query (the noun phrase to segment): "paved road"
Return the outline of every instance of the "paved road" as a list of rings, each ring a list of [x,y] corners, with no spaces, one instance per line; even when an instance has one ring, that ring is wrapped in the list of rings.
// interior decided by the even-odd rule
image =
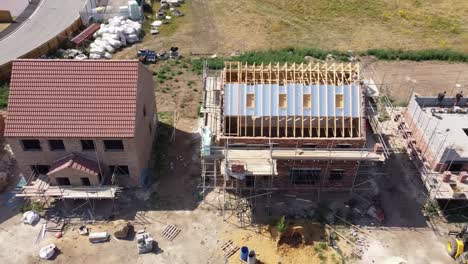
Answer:
[[[25,54],[50,40],[74,22],[79,16],[79,12],[83,6],[86,0],[42,0],[37,9],[28,20],[27,20],[15,31],[0,41],[0,65],[2,65]]]
[[[9,10],[10,12],[13,17],[17,17],[26,7],[28,4],[28,0],[0,0],[0,10]]]

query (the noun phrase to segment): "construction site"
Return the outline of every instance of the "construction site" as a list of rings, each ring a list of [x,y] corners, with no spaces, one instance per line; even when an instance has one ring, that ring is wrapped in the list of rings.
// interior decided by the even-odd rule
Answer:
[[[272,209],[271,198],[283,193],[291,194],[306,193],[316,202],[320,201],[322,193],[339,192],[348,192],[352,198],[352,192],[369,189],[368,182],[382,173],[368,169],[376,164],[384,162],[389,151],[384,144],[367,137],[370,128],[367,124],[365,88],[361,86],[359,64],[288,64],[250,65],[238,62],[225,62],[224,71],[204,71],[205,87],[201,112],[204,112],[204,125],[201,146],[202,180],[201,187],[203,194],[214,189],[225,193],[222,197],[233,195],[239,199],[233,203],[242,211],[246,203],[251,207],[259,206],[268,210]]]
[[[447,208],[451,200],[457,201],[458,205],[462,207],[466,206],[467,195],[468,161],[467,148],[468,144],[467,99],[447,98],[442,98],[423,96],[414,93],[405,112],[394,116],[399,125],[403,138],[407,139],[408,145],[408,152],[418,171],[431,199],[444,202],[443,209]]]
[[[468,99],[463,96],[468,82],[466,57],[459,54],[396,51],[402,47],[430,47],[460,42],[458,18],[447,22],[430,12],[426,3],[381,3],[327,2],[247,1],[163,0],[159,1],[81,0],[68,6],[57,0],[32,0],[0,37],[0,46],[6,46],[0,71],[0,103],[6,110],[0,112],[0,228],[0,263],[112,263],[335,264],[340,263],[425,264],[468,263],[468,227],[464,226],[468,217]],[[343,19],[373,19],[382,20],[373,27],[343,29]],[[438,12],[459,9],[446,3],[429,6]],[[357,47],[372,48],[380,42],[396,50],[361,50]],[[412,22],[416,38],[409,40],[406,31]],[[30,34],[45,26],[49,29],[39,38]],[[362,36],[362,32],[381,32],[376,37]],[[426,38],[434,30],[439,38]],[[404,35],[395,37],[392,28]],[[448,62],[433,61],[441,56]],[[54,20],[63,22],[49,26]],[[359,12],[356,18],[348,13]]]

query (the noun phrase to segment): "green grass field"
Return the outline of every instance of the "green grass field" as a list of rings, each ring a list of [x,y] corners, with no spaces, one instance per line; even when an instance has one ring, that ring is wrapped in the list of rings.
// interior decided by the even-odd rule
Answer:
[[[294,47],[299,48],[312,47],[324,49],[351,50],[361,51],[376,48],[416,50],[423,49],[443,49],[447,48],[458,51],[468,52],[468,1],[460,0],[254,0],[238,0],[234,1],[220,0],[210,0],[216,23],[224,37],[225,46],[227,50],[277,49],[275,48]]]

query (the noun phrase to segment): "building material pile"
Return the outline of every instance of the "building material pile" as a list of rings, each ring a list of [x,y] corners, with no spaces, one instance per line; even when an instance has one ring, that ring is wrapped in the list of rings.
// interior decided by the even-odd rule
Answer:
[[[127,238],[130,231],[133,228],[131,224],[128,222],[121,220],[115,223],[116,228],[115,226],[114,236],[119,239],[123,239]]]
[[[154,240],[149,233],[140,233],[136,235],[137,245],[138,253],[141,254],[147,253],[152,251],[154,246]]]
[[[46,246],[42,248],[41,247],[39,254],[40,258],[48,260],[49,259],[55,254],[56,248],[55,244],[50,244]]]
[[[76,49],[65,49],[67,50],[62,49],[58,49],[57,52],[57,57],[65,59],[76,59],[80,60],[89,58],[83,53],[83,51]]]
[[[89,58],[94,59],[100,59],[104,58],[111,59],[114,52],[118,49],[124,46],[135,43],[139,40],[139,36],[141,32],[141,23],[127,19],[122,16],[117,16],[108,20],[108,24],[102,24],[99,30],[92,35],[95,39],[90,45],[90,53]]]

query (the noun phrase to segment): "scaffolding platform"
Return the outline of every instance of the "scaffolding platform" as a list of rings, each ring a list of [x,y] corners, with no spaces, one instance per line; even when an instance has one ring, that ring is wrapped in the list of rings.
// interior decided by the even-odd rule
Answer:
[[[288,159],[311,160],[346,160],[353,161],[351,160],[362,161],[384,161],[384,155],[367,150],[361,149],[357,150],[353,149],[349,150],[327,149],[288,149],[274,148],[271,150],[266,149],[264,150],[256,150],[234,149],[224,150],[226,156],[233,160],[259,159],[263,158],[264,159],[272,158],[276,160],[279,159]]]
[[[14,195],[17,197],[24,197],[33,198],[48,197],[62,199],[115,199],[118,197],[118,193],[120,193],[120,187],[115,186],[111,185],[107,186],[88,186],[84,187],[64,186],[50,186],[48,182],[43,178],[39,177],[30,183],[32,184],[25,186]]]

